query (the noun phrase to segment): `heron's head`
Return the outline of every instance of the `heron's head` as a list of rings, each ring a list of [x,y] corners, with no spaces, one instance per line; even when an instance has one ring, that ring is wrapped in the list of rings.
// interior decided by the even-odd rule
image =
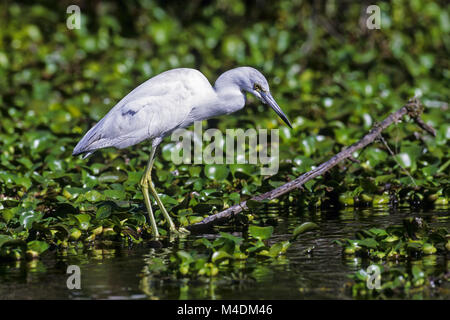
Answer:
[[[238,84],[241,89],[253,95],[258,99],[265,104],[269,105],[288,126],[292,128],[292,126],[286,115],[278,105],[270,93],[270,89],[267,81],[263,74],[257,70],[253,68],[249,67],[243,67],[241,68],[236,68],[240,70],[239,71]]]

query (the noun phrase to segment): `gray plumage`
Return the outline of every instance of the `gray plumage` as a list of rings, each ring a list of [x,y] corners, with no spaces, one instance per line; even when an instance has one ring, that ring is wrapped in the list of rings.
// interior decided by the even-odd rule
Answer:
[[[228,71],[219,76],[213,88],[203,74],[196,70],[184,68],[166,71],[148,80],[136,88],[115,105],[94,127],[90,129],[76,146],[72,155],[85,154],[85,158],[99,149],[108,147],[125,148],[147,140],[152,140],[152,147],[148,164],[140,183],[154,236],[159,237],[158,227],[153,212],[149,190],[155,199],[169,227],[171,232],[179,234],[188,233],[184,228],[177,229],[152,183],[151,173],[154,161],[155,152],[162,139],[176,129],[190,126],[194,121],[207,119],[216,116],[232,113],[244,107],[246,101],[245,92],[249,92],[265,103],[269,104],[280,117],[290,126],[290,122],[270,94],[268,83],[264,76],[258,71],[250,67],[240,67]]]
[[[76,146],[72,155],[84,154],[85,158],[99,149],[109,147],[114,147],[121,149],[134,145],[143,141],[158,139],[152,144],[157,146],[163,138],[178,128],[184,128],[190,126],[194,121],[207,119],[216,116],[233,113],[244,107],[246,101],[244,92],[249,92],[265,103],[269,104],[290,127],[289,122],[270,94],[268,83],[264,76],[256,69],[249,67],[240,67],[228,71],[219,76],[213,88],[204,75],[197,70],[185,68],[175,69],[164,72],[146,81],[132,91],[115,105],[95,126],[91,128]]]

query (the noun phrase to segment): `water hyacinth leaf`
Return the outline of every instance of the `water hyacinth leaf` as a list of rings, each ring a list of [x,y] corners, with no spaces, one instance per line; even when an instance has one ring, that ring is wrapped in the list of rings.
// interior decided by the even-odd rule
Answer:
[[[213,245],[208,239],[204,238],[202,238],[195,240],[193,243],[194,246],[202,245],[209,249],[213,247]]]
[[[295,156],[294,161],[295,164],[298,168],[300,173],[301,172],[305,172],[309,171],[314,164],[314,161],[309,157],[299,155],[301,156]]]
[[[49,245],[47,242],[35,240],[27,243],[27,245],[28,249],[33,251],[37,253],[39,255],[46,251],[49,247]]]
[[[98,179],[100,183],[120,183],[125,181],[128,179],[128,175],[125,172],[121,171],[112,171],[103,173],[102,174]]]
[[[236,204],[240,203],[240,194],[236,192],[229,194],[229,198],[232,202],[232,204]]]
[[[387,230],[376,228],[373,228],[369,229],[369,231],[370,232],[377,236],[378,237],[388,236],[387,235],[389,234],[385,231]]]
[[[164,194],[161,194],[159,195],[161,200],[164,204],[165,205],[178,205],[178,201],[172,197],[168,195]]]
[[[438,171],[438,167],[436,166],[429,166],[422,169],[422,173],[423,173],[425,177],[433,177],[437,172]]]
[[[63,191],[64,196],[69,199],[73,199],[77,198],[80,194],[84,194],[85,190],[83,188],[71,187],[65,187]]]
[[[32,185],[32,182],[30,178],[23,176],[19,176],[15,178],[15,183],[20,186],[24,187],[26,191],[27,190],[30,189]]]
[[[108,218],[111,214],[112,210],[112,207],[109,205],[103,205],[99,207],[96,212],[96,219],[104,219]]]
[[[408,153],[404,152],[403,153],[399,153],[399,154],[395,156],[396,159],[402,167],[406,168],[410,168],[412,166],[413,162],[412,158],[411,157]]]
[[[206,177],[207,177],[211,180],[214,180],[221,181],[226,179],[229,173],[229,169],[224,165],[216,165],[210,164],[212,165],[206,165],[204,169],[204,173]]]
[[[122,190],[104,190],[103,194],[104,194],[105,197],[110,198],[117,200],[124,200],[126,197],[126,193]]]
[[[393,174],[390,174],[386,175],[382,175],[375,177],[375,183],[378,184],[387,183],[385,182],[392,181],[396,176]]]
[[[240,237],[238,237],[228,233],[221,232],[220,235],[223,238],[228,239],[234,242],[236,246],[239,246],[242,242],[244,239]]]
[[[216,189],[208,188],[210,189],[205,189],[200,192],[200,194],[206,196],[204,197],[217,196],[221,194],[221,191],[217,189]]]
[[[316,223],[310,222],[305,222],[298,226],[296,227],[293,232],[292,240],[294,240],[300,235],[308,231],[314,230],[319,228],[319,227]]]
[[[9,186],[12,185],[15,180],[16,180],[16,176],[10,173],[2,172],[0,170],[0,181],[1,181]]]
[[[212,256],[212,259],[211,257],[212,262],[219,262],[224,260],[231,259],[234,257],[227,252],[222,250],[218,250],[220,251],[215,251]]]
[[[178,258],[182,260],[182,262],[189,262],[193,260],[193,259],[192,255],[189,252],[182,250],[178,251],[177,250],[177,254]]]
[[[7,223],[13,219],[15,217],[18,210],[17,211],[17,207],[15,208],[7,209],[1,208],[2,212],[2,217],[6,223]]]
[[[362,269],[361,269],[356,273],[356,277],[360,280],[363,281],[367,281],[366,280],[368,276],[368,275],[366,271]]]
[[[53,230],[57,232],[62,235],[63,238],[67,238],[70,234],[70,232],[69,227],[62,223],[58,223],[51,226],[51,230]]]
[[[5,235],[0,234],[0,250],[4,248],[5,247],[15,247],[26,248],[26,242],[20,239],[14,239],[13,237]]]
[[[376,249],[378,245],[378,243],[375,239],[371,238],[365,238],[367,239],[357,240],[358,245],[369,248],[374,249]]]
[[[262,227],[253,225],[251,225],[250,227],[249,225],[248,231],[251,236],[259,240],[266,240],[270,238],[273,232],[273,226]]]
[[[80,230],[76,228],[72,228],[70,231],[69,239],[72,240],[76,241],[77,240],[81,237],[81,232]]]
[[[89,214],[86,214],[82,213],[84,214],[79,214],[75,215],[75,217],[78,221],[79,223],[80,229],[85,230],[89,229],[91,217]]]
[[[385,205],[389,203],[390,199],[389,195],[388,194],[384,194],[382,195],[375,195],[373,199],[372,203],[374,206],[381,205]]]
[[[126,182],[126,184],[134,186],[138,184],[143,174],[143,172],[128,172],[128,178]]]
[[[247,164],[229,164],[230,170],[234,178],[246,178],[252,175],[254,171],[254,166]]]
[[[99,192],[95,190],[89,190],[85,195],[86,200],[90,201],[91,202],[95,202],[99,201],[104,200],[104,196]]]
[[[422,248],[423,253],[428,255],[435,254],[437,251],[436,247],[429,243],[425,243]]]
[[[418,252],[422,249],[423,245],[421,242],[415,241],[409,241],[407,245],[407,249],[412,252]]]
[[[280,241],[282,242],[278,242],[271,246],[269,250],[269,255],[273,257],[277,257],[277,256],[286,252],[286,251],[289,247],[291,243],[288,241]]]
[[[379,164],[385,162],[388,157],[388,154],[384,151],[378,148],[369,148],[364,154],[364,156],[368,159],[370,163],[373,168]]]
[[[146,221],[146,216],[143,214],[139,213],[135,213],[133,214],[131,219],[132,219],[137,222],[138,225],[144,225]]]
[[[416,279],[420,279],[424,277],[425,275],[425,273],[416,265],[414,265],[411,270],[414,278]]]
[[[36,222],[40,221],[43,216],[43,213],[34,211],[35,210],[24,210],[24,211],[20,213],[19,220],[19,221],[24,228],[29,229],[31,228],[33,223]]]
[[[193,177],[200,177],[200,172],[201,174],[202,168],[199,166],[192,166],[189,168],[189,172],[192,178]]]

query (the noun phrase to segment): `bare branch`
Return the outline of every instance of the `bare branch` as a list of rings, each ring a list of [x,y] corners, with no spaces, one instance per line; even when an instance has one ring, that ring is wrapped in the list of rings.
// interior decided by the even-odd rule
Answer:
[[[355,151],[360,150],[379,138],[381,132],[392,124],[397,122],[407,114],[423,129],[435,137],[435,130],[420,119],[420,116],[423,111],[423,107],[418,99],[414,98],[409,100],[407,104],[397,111],[391,114],[381,122],[374,125],[370,131],[360,140],[337,154],[333,157],[312,170],[285,184],[271,191],[256,196],[250,199],[254,201],[271,200],[277,198],[295,189],[301,188],[307,182],[317,177],[322,175],[334,167],[340,162],[346,159],[352,159],[352,155]],[[219,224],[247,209],[246,200],[239,204],[231,207],[219,213],[207,217],[200,222],[186,227],[191,231],[198,231],[206,229],[216,224]]]

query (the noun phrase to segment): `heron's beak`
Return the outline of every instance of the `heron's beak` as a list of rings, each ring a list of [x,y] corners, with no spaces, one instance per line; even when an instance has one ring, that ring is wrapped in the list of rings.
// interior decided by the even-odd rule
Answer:
[[[291,128],[293,127],[287,117],[278,105],[274,99],[269,92],[260,92],[262,99],[263,97],[263,102],[264,102],[270,106],[286,124]]]

